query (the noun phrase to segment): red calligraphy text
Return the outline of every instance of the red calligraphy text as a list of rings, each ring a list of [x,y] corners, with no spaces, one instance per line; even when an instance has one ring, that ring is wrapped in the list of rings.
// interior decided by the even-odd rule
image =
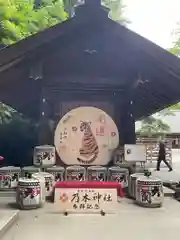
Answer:
[[[116,132],[111,132],[111,136],[114,137],[116,136]]]
[[[96,136],[104,136],[104,127],[102,126],[98,127],[100,128],[96,128]]]
[[[73,132],[76,132],[77,131],[77,127],[73,126],[72,129]]]

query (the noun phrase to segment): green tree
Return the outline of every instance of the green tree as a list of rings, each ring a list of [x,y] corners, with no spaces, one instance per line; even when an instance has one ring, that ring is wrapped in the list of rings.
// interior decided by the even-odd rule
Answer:
[[[16,112],[15,110],[8,106],[2,103],[0,105],[0,124],[8,123],[14,115]]]
[[[8,45],[12,44],[29,36],[45,29],[54,25],[67,19],[68,16],[64,9],[63,1],[59,0],[54,1],[52,0],[41,0],[41,5],[39,9],[34,0],[0,0],[0,43]],[[8,106],[0,102],[0,124],[8,122],[11,118],[13,116],[14,110]]]
[[[171,53],[179,57],[180,55],[180,22],[176,24],[178,25],[177,26],[174,32],[173,31],[173,35],[175,39],[175,41],[173,43],[173,45],[169,50]],[[168,108],[171,110],[180,110],[180,103],[178,103],[174,105]]]
[[[180,110],[180,103],[176,103],[178,104],[173,105],[168,108],[170,110]]]
[[[174,110],[172,105],[171,109],[168,108],[161,111],[155,115],[144,118],[141,122],[141,126],[138,132],[141,134],[139,135],[151,137],[154,136],[163,136],[169,132],[170,132],[170,127],[167,123],[163,121],[163,117],[166,116],[175,116],[175,113],[171,110]]]
[[[16,42],[31,35],[43,30],[59,23],[67,19],[69,14],[64,10],[66,10],[70,13],[72,8],[82,3],[82,0],[5,0],[0,0],[0,42],[8,45]],[[114,0],[112,1],[108,0],[104,0],[103,4],[109,8],[110,8],[110,17],[114,20],[123,24],[128,22],[123,16],[125,7],[122,3],[122,0]]]
[[[112,20],[116,21],[124,25],[128,24],[129,22],[124,15],[124,11],[126,6],[123,4],[122,0],[102,0],[102,5],[110,9],[109,16]],[[64,2],[65,8],[70,15],[73,15],[74,11],[74,7],[79,6],[77,5],[83,4],[83,0],[64,0]]]
[[[177,25],[177,26],[173,33],[173,38],[174,36],[175,40],[173,43],[173,46],[168,50],[173,54],[174,54],[178,56],[180,56],[180,21]]]
[[[126,25],[131,22],[126,18],[124,14],[126,6],[126,5],[123,4],[122,0],[103,0],[103,4],[110,9],[109,17],[113,20],[124,25]]]
[[[151,137],[154,136],[163,136],[170,131],[170,126],[164,122],[163,121],[163,120],[156,118],[152,116],[149,117],[145,118],[144,118],[141,123],[141,127],[139,131],[140,135],[145,136]]]
[[[68,16],[64,9],[63,1],[59,0],[54,1],[52,0],[41,0],[41,7],[37,8],[33,0],[0,0],[0,42],[8,45],[16,42],[31,35],[43,30],[67,19]]]

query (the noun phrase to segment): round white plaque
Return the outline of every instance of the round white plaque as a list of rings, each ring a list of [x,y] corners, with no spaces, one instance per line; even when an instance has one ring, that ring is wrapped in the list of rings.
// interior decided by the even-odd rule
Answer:
[[[70,111],[62,117],[56,128],[54,140],[56,149],[59,156],[64,163],[68,165],[106,165],[111,160],[112,154],[114,150],[118,146],[119,142],[119,137],[118,130],[114,122],[110,116],[100,109],[92,107],[79,107]]]

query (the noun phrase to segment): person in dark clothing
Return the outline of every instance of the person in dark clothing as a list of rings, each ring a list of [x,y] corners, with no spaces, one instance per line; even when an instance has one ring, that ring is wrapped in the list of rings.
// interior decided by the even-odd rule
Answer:
[[[160,171],[160,165],[162,161],[166,164],[169,169],[169,171],[172,171],[172,168],[168,162],[167,163],[166,156],[166,151],[165,144],[162,142],[160,142],[159,145],[159,152],[158,157],[156,170],[159,171]]]

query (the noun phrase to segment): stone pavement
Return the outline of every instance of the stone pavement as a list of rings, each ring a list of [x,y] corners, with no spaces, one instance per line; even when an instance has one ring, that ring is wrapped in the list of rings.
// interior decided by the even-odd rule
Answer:
[[[166,197],[163,208],[154,209],[150,209],[137,206],[130,199],[122,199],[118,206],[117,214],[111,214],[104,216],[96,214],[77,214],[65,216],[58,213],[52,213],[53,206],[52,204],[48,204],[42,209],[27,211],[21,211],[19,220],[4,236],[1,240],[33,240],[31,239],[44,240],[56,239],[67,240],[75,239],[82,240],[97,240],[101,239],[106,240],[113,239],[140,240],[168,240],[173,238],[178,240],[180,237],[180,233],[179,229],[180,223],[180,203],[173,199]]]
[[[155,176],[161,179],[163,182],[168,183],[176,183],[177,181],[177,184],[180,180],[180,175],[176,170],[176,168],[174,171],[170,172],[169,173],[167,168],[163,168],[159,171],[155,171],[154,169],[150,169],[152,173],[152,176]]]
[[[146,168],[150,169],[152,173],[152,175],[157,177],[161,179],[163,182],[170,183],[175,183],[180,181],[180,150],[174,150],[173,148],[172,153],[172,164],[173,170],[172,172],[168,172],[168,169],[166,165],[162,162],[161,165],[161,170],[159,171],[155,171],[156,167],[156,161],[155,161],[152,163],[146,163]]]
[[[15,202],[15,192],[11,191],[9,192],[0,192],[0,240],[5,233],[14,223],[18,219],[19,215],[19,210],[13,209],[12,208],[9,204],[11,204]]]

